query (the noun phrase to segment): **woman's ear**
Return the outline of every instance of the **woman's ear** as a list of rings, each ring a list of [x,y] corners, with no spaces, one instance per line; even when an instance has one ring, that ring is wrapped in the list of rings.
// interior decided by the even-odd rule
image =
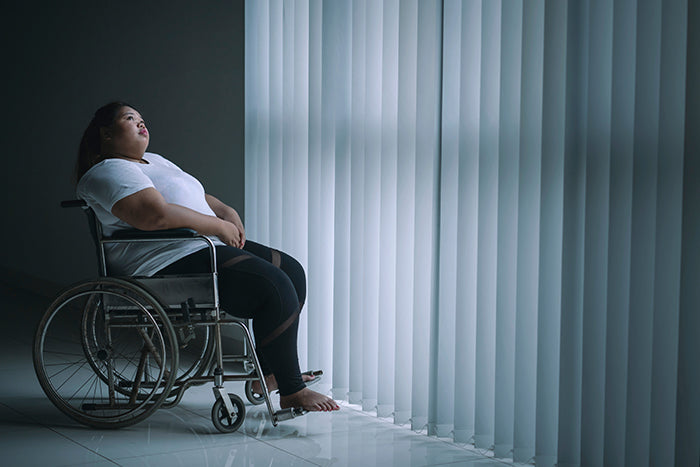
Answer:
[[[100,131],[100,139],[103,140],[110,140],[111,138],[111,132],[109,128],[107,127],[101,127],[99,131]]]

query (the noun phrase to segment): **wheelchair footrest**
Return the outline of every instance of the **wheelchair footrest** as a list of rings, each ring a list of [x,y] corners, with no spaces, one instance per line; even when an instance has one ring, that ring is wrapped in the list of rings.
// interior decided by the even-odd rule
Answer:
[[[274,413],[277,421],[283,421],[292,419],[306,414],[308,411],[302,408],[298,407],[296,408],[292,408],[282,409]]]

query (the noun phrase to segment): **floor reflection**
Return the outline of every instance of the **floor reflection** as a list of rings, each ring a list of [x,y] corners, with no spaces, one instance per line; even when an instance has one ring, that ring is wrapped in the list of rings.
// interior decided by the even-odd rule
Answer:
[[[504,466],[503,462],[488,458],[473,450],[413,432],[361,411],[355,406],[343,404],[340,411],[332,413],[313,413],[272,426],[264,406],[248,405],[245,423],[236,433],[222,435],[211,425],[210,412],[214,399],[210,386],[191,388],[176,408],[159,410],[139,424],[118,430],[94,430],[75,423],[52,405],[39,386],[32,366],[32,348],[33,332],[46,301],[20,291],[0,287],[6,313],[17,315],[23,312],[23,318],[0,328],[0,443],[3,465],[21,466],[26,465],[68,466],[72,465],[119,466],[371,466]],[[242,394],[242,386],[234,383],[227,390]]]

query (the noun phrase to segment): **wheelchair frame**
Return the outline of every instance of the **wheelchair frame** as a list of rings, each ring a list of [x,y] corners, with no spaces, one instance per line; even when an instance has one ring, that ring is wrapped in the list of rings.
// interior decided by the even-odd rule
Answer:
[[[244,382],[247,399],[254,405],[265,403],[273,425],[307,413],[301,408],[274,410],[246,320],[224,317],[219,303],[216,248],[212,240],[189,229],[180,229],[150,232],[134,230],[119,231],[110,237],[104,237],[97,217],[82,199],[61,202],[62,207],[81,207],[87,215],[98,256],[99,277],[77,283],[63,291],[48,308],[38,326],[34,342],[34,367],[43,390],[59,409],[78,422],[97,428],[116,428],[140,422],[160,407],[176,407],[189,387],[212,383],[215,400],[212,410],[212,422],[220,432],[234,432],[241,426],[245,417],[245,406],[239,395],[226,393],[224,382]],[[197,274],[118,278],[109,276],[104,245],[114,243],[193,241],[205,242],[210,254],[210,272]],[[221,326],[235,326],[243,332],[243,355],[223,355]],[[190,368],[180,374],[180,349],[199,339],[205,340],[199,354]],[[186,286],[188,281],[202,288],[202,281],[211,283],[211,299],[196,303]],[[245,374],[224,374],[224,363],[241,363]],[[181,283],[185,286],[170,296],[162,290],[162,284]],[[253,394],[251,386],[254,381],[260,381],[263,395]],[[84,383],[81,378],[90,370],[94,371]],[[75,328],[79,320],[79,333]]]

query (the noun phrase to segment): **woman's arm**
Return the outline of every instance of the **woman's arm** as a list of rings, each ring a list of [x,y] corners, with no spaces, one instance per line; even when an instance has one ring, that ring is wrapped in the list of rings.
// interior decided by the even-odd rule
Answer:
[[[112,209],[114,215],[125,222],[140,230],[155,230],[179,228],[190,228],[204,235],[211,235],[216,236],[226,244],[239,248],[243,247],[242,235],[236,225],[216,217],[206,215],[180,205],[167,203],[161,194],[154,188],[146,188],[122,199],[115,203]]]
[[[208,204],[217,216],[219,218],[234,224],[238,229],[241,234],[241,245],[245,245],[245,229],[239,215],[235,209],[227,205],[212,195],[206,194],[205,198]]]

